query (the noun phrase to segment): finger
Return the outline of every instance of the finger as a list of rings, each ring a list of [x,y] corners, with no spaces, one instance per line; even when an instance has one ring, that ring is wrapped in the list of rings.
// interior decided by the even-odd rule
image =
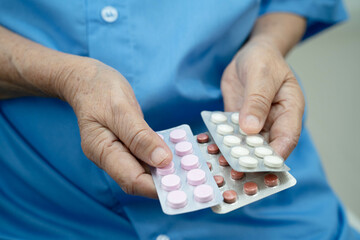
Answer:
[[[127,194],[143,196],[151,198],[157,198],[156,188],[152,179],[151,175],[146,172],[139,162],[119,141],[114,142],[113,146],[109,147],[109,153],[105,155],[107,157],[104,161],[104,169],[119,185]]]
[[[271,107],[272,102],[280,86],[280,82],[272,79],[268,76],[268,71],[261,71],[255,72],[250,70],[245,76],[245,82],[246,82],[244,98],[244,102],[239,115],[239,123],[242,130],[249,134],[259,133],[262,129]]]
[[[121,141],[130,151],[134,155],[139,159],[152,166],[157,167],[162,167],[167,165],[171,162],[172,158],[172,154],[169,148],[164,141],[160,138],[158,134],[153,131],[147,124],[141,115],[140,115],[134,111],[128,111],[124,113],[119,113],[112,124],[113,125],[108,127],[114,132]]]
[[[134,156],[129,151],[129,150],[120,143],[117,138],[112,132],[96,123],[92,123],[87,126],[82,126],[81,130],[82,136],[82,146],[86,155],[101,168],[108,173],[110,177],[114,179],[125,192],[129,194],[143,196],[153,198],[157,198],[156,190],[151,175],[145,172],[145,170]]]
[[[224,110],[227,112],[239,112],[243,101],[243,97],[244,89],[243,85],[239,80],[239,78],[237,74],[236,67],[233,60],[230,64],[225,70],[222,77],[221,84],[221,89],[223,97],[224,105]]]
[[[300,87],[294,85],[294,87],[289,87],[289,83],[285,83],[283,88],[280,91],[278,95],[284,97],[280,100],[278,99],[277,103],[273,105],[268,118],[265,128],[269,128],[270,138],[270,144],[279,155],[286,159],[297,145],[300,136],[302,124],[302,118],[304,111],[304,98],[301,91]]]

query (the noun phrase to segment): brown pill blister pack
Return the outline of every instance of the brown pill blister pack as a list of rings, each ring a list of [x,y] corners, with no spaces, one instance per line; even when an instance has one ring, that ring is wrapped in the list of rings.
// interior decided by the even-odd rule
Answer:
[[[197,137],[198,146],[207,160],[207,164],[219,189],[223,196],[223,201],[218,205],[212,207],[212,209],[215,213],[224,214],[256,201],[264,198],[293,186],[296,184],[296,179],[289,173],[285,171],[283,172],[239,172],[234,170],[229,164],[222,154],[209,133],[198,134]]]

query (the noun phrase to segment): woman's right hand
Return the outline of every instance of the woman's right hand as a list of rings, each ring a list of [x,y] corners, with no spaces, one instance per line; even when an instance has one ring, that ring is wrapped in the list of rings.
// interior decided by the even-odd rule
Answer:
[[[150,174],[145,169],[146,164],[156,167],[161,167],[169,164],[172,159],[172,153],[165,143],[147,124],[144,120],[142,112],[131,87],[127,81],[120,73],[108,66],[94,59],[67,54],[50,49],[22,37],[0,26],[0,99],[24,96],[48,96],[61,98],[66,101],[72,106],[77,117],[80,130],[82,147],[85,155],[112,177],[126,193],[155,198],[157,197],[155,187]]]
[[[122,75],[111,67],[92,59],[85,58],[78,68],[73,68],[70,74],[65,74],[66,78],[62,79],[62,84],[58,84],[62,89],[64,99],[70,103],[74,110],[78,119],[81,137],[81,144],[85,155],[112,177],[127,194],[138,195],[154,198],[158,197],[150,173],[144,169],[144,163],[156,167],[166,166],[172,159],[172,153],[166,144],[145,122],[141,109],[130,85]]]

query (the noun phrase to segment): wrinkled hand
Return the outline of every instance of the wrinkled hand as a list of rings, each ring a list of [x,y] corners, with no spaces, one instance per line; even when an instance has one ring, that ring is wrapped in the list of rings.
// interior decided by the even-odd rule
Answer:
[[[264,135],[276,152],[286,159],[290,154],[297,144],[300,134],[305,103],[301,89],[294,75],[284,59],[280,51],[269,42],[258,39],[253,41],[250,40],[237,54],[233,59],[224,72],[221,83],[221,88],[224,100],[225,111],[240,112],[239,119],[239,123],[242,130],[249,134],[255,134],[260,132]]]
[[[144,163],[154,166],[164,166],[170,163],[172,157],[172,153],[165,143],[147,124],[144,120],[142,112],[133,92],[131,87],[127,81],[120,73],[109,67],[99,62],[93,61],[89,65],[82,68],[80,73],[77,72],[72,74],[68,82],[74,83],[71,87],[67,87],[68,91],[65,95],[65,99],[71,104],[77,116],[80,129],[82,147],[85,154],[90,159],[98,166],[107,172],[120,186],[127,194],[138,195],[155,198],[157,197],[155,187],[150,174],[144,169]]]

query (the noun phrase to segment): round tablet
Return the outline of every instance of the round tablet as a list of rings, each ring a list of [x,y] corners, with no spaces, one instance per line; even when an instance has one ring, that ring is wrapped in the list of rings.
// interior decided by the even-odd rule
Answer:
[[[187,196],[185,192],[180,190],[176,190],[171,192],[167,195],[167,203],[171,208],[176,209],[182,208],[186,206],[187,202]]]
[[[194,199],[198,202],[199,202],[203,203],[208,202],[212,200],[214,196],[213,188],[210,186],[206,184],[202,184],[204,185],[200,185],[196,187],[195,186],[194,193]]]
[[[207,165],[210,171],[212,170],[212,164],[209,162],[207,162]]]
[[[184,156],[188,154],[191,154],[193,151],[192,144],[190,142],[184,141],[183,142],[177,143],[175,146],[175,151],[176,155],[180,156]]]
[[[174,166],[174,162],[172,161],[173,162],[169,162],[171,163],[167,165],[167,166],[159,168],[156,168],[156,171],[158,175],[162,175],[162,176],[174,173],[175,169]]]
[[[232,123],[237,124],[238,126],[239,122],[239,113],[234,113],[231,115],[231,119]]]
[[[197,168],[199,165],[199,159],[196,155],[190,154],[191,155],[187,155],[181,158],[181,167],[186,170],[189,170]]]
[[[260,146],[262,145],[264,141],[263,138],[257,135],[252,135],[254,136],[247,136],[246,139],[246,143],[250,146],[255,147]]]
[[[198,135],[197,136],[197,142],[200,143],[207,143],[209,141],[209,137],[206,133],[202,133]]]
[[[242,178],[246,175],[242,172],[239,172],[234,170],[233,168],[230,173],[232,179],[237,180],[243,179]]]
[[[257,193],[258,191],[258,187],[256,183],[254,182],[246,182],[243,187],[244,193],[248,195],[253,195]]]
[[[279,168],[283,166],[284,160],[281,158],[277,156],[265,156],[264,159],[264,164],[269,167],[274,168]]]
[[[186,139],[186,131],[182,129],[176,129],[171,131],[169,137],[171,142],[176,143],[183,141],[187,140]]]
[[[249,155],[250,151],[247,148],[239,146],[236,146],[231,149],[231,155],[236,158],[240,158],[238,157]]]
[[[255,151],[255,155],[261,158],[265,157],[266,156],[272,155],[273,154],[273,150],[269,147],[259,146],[261,147],[256,147],[254,153]]]
[[[207,146],[207,150],[209,154],[217,154],[219,153],[219,149],[217,145],[215,144],[211,144]]]
[[[223,143],[227,146],[230,147],[238,145],[240,145],[241,140],[240,138],[233,135],[227,135],[229,136],[225,136],[223,139]]]
[[[187,174],[187,180],[188,184],[195,186],[199,185],[205,182],[206,180],[206,176],[205,172],[201,169],[191,169]]]
[[[237,193],[233,190],[227,190],[223,192],[223,196],[224,200],[225,203],[229,203],[230,204],[236,202],[237,198]]]
[[[181,184],[180,177],[174,174],[170,174],[165,176],[161,179],[161,187],[166,191],[173,191],[179,189]]]
[[[244,156],[239,158],[239,164],[244,167],[249,168],[256,168],[258,164],[258,160],[256,158],[249,156]]]
[[[211,121],[216,124],[225,122],[227,119],[226,115],[225,115],[222,113],[213,113],[211,116]]]
[[[234,132],[234,128],[231,126],[227,124],[221,124],[217,126],[217,133],[221,135],[226,135],[230,134]]]
[[[266,175],[265,174],[264,181],[265,185],[269,187],[273,187],[278,185],[279,184],[279,180],[277,176],[277,175],[271,173]]]
[[[163,140],[164,140],[164,136],[162,134],[158,134],[159,137]]]
[[[215,181],[218,187],[222,187],[223,186],[225,182],[223,176],[219,175],[215,175],[214,178]]]
[[[218,159],[220,167],[221,166],[229,166],[229,164],[223,155],[221,155]]]

